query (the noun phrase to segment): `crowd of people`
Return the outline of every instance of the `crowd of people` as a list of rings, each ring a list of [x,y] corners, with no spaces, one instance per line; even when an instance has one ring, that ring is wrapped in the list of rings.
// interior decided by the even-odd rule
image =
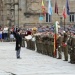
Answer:
[[[58,59],[62,59],[62,51],[64,54],[64,61],[68,61],[68,53],[70,56],[70,61],[71,63],[75,63],[75,42],[74,44],[75,40],[75,28],[73,26],[69,26],[65,27],[65,29],[64,31],[64,27],[60,27],[58,30],[58,32],[56,40],[56,58],[58,53]],[[32,29],[35,31],[35,30],[38,32],[35,33],[37,34],[32,35],[36,37],[35,44],[36,42],[37,52],[48,55],[52,57],[55,57],[54,52],[54,34],[55,34],[54,30],[54,26],[48,27],[50,26],[39,26],[37,29],[37,30],[36,29],[36,28]],[[33,46],[30,40],[30,44],[31,43],[30,45],[28,42],[27,40],[28,45],[27,43],[28,47],[27,46],[28,49],[33,48],[29,46]]]
[[[23,28],[14,27],[14,26],[9,29],[9,27],[5,26],[4,28],[0,28],[0,41],[4,41],[5,40],[10,39],[10,41],[16,40],[16,49],[17,53],[15,54],[17,54],[17,58],[20,58],[20,52],[21,46],[24,47],[25,47],[24,43],[25,39],[27,41],[32,40],[35,41],[37,49],[37,53],[38,52],[49,55],[49,56],[53,56],[54,58],[54,34],[55,34],[54,30],[55,30],[54,26],[41,26],[30,28],[25,29]],[[57,38],[56,41],[57,39],[56,44],[57,44],[56,46],[56,50],[58,53],[58,59],[62,59],[62,50],[64,53],[64,60],[67,61],[68,61],[68,54],[70,54],[71,61],[69,62],[74,63],[75,63],[74,53],[75,53],[74,49],[75,47],[74,41],[75,37],[75,28],[72,26],[67,26],[66,28],[65,26],[65,31],[64,31],[64,27],[60,27],[58,30]],[[37,38],[34,40],[32,38],[27,40],[27,38],[24,38],[29,35],[33,36],[31,37],[38,37],[38,40]],[[44,43],[43,46],[39,43],[41,42]],[[33,43],[30,45],[33,46],[32,44],[35,44]],[[17,44],[18,42],[19,44],[19,45]]]
[[[3,27],[0,27],[0,41],[2,41],[6,39],[7,39],[8,35],[8,27],[4,26],[6,27],[1,28]]]
[[[15,39],[14,34],[13,36],[13,31],[18,31],[16,30],[21,29],[22,30],[22,34],[24,34],[24,36],[28,36],[26,35],[31,34],[31,30],[29,29],[25,29],[27,30],[16,27],[12,26],[10,29],[8,26],[3,26],[5,27],[0,27],[0,42],[10,41],[14,41]]]

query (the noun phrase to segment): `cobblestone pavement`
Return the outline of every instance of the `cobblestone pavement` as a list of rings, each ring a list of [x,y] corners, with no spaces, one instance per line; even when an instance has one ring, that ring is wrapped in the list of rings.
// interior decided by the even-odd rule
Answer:
[[[15,44],[14,42],[1,42],[0,45],[0,75],[75,75],[75,64],[71,64],[65,61],[64,62],[62,58],[62,60],[54,58],[44,55],[40,54],[35,51],[29,50],[25,48],[22,48],[21,51],[21,55],[22,59],[16,59]]]

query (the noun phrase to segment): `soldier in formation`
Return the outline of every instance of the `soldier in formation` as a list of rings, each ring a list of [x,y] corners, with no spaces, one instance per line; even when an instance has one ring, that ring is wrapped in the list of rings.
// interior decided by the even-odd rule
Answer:
[[[61,34],[59,34],[57,39],[57,43],[58,55],[58,59],[61,59],[62,57],[62,38]]]
[[[40,53],[51,56],[52,57],[54,57],[54,34],[53,29],[48,28],[50,27],[44,28],[46,27],[42,27],[36,30],[38,31],[35,33],[35,31],[32,32],[36,34],[33,34],[32,37],[33,35],[36,39],[35,42],[36,46],[36,50],[39,54]],[[75,50],[74,52],[75,46],[75,42],[74,44],[75,39],[75,35],[72,35],[70,31],[68,30],[69,31],[64,31],[63,34],[61,30],[58,34],[57,43],[57,50],[56,48],[57,53],[57,57],[55,58],[62,59],[63,53],[64,55],[64,60],[67,61],[68,61],[68,55],[70,55],[70,61],[71,63],[75,63],[75,57],[74,59],[75,55]],[[32,44],[31,46],[33,46]]]
[[[75,64],[75,33],[71,35],[70,40],[70,63]]]

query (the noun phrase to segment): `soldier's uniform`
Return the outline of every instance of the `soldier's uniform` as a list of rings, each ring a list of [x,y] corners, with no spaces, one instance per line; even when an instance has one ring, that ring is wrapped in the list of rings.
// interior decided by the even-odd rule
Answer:
[[[71,42],[72,38],[70,34],[68,37],[69,39],[67,45],[68,43],[68,52],[70,55],[71,47]]]
[[[36,49],[37,53],[39,49],[38,50],[39,46],[38,42],[39,40],[39,35],[37,36],[36,34],[35,39],[36,37],[36,42],[35,40],[37,51]]]
[[[52,33],[50,36],[50,56],[54,57],[54,37]]]
[[[51,43],[51,34],[49,34],[48,45],[48,55],[52,57],[53,53],[52,55]]]
[[[62,37],[59,33],[57,40],[57,45],[58,55],[58,59],[61,59],[62,57]]]
[[[43,39],[43,54],[49,55],[48,54],[48,41],[49,37],[47,36],[45,36],[41,39]]]
[[[35,41],[37,50],[36,51],[40,53],[42,53],[41,46],[42,41],[41,36],[41,34],[40,33],[36,33],[35,36],[36,40]]]
[[[39,37],[38,44],[37,50],[38,49],[37,51],[40,53],[42,53],[42,45],[41,47],[42,43],[42,39],[40,35]]]
[[[35,37],[33,35],[32,37],[30,45],[31,43],[31,50],[35,50]]]
[[[63,41],[63,45],[64,57],[65,60],[63,61],[68,61],[68,47],[67,43],[68,39],[67,41],[68,38],[67,33],[64,33]]]
[[[32,37],[33,36],[29,35],[25,37],[27,45],[27,49],[31,49],[31,41]]]
[[[26,33],[22,32],[22,47],[25,47],[25,34]]]
[[[31,50],[35,50],[35,42],[34,38],[35,40],[34,34],[36,33],[37,29],[35,26],[33,29],[32,27],[32,33],[31,31],[32,35],[31,33],[32,37],[30,40],[30,48]]]
[[[75,34],[74,36],[72,36],[71,41],[71,45],[70,58],[70,63],[75,64]]]
[[[30,39],[26,39],[27,47],[27,49],[30,49]]]

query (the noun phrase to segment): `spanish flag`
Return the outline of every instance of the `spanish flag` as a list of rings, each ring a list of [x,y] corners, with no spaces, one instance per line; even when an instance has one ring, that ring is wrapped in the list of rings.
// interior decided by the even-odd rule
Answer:
[[[46,8],[45,8],[43,0],[42,1],[42,11],[45,16],[46,13]]]

